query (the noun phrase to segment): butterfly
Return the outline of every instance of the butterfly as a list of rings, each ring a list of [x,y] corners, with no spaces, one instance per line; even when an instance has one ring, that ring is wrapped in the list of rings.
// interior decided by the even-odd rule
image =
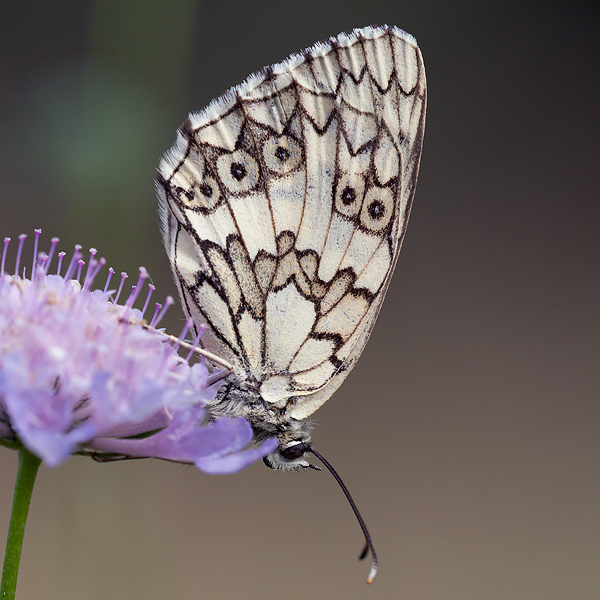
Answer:
[[[230,361],[232,369],[208,410],[212,416],[243,416],[252,424],[256,442],[274,435],[280,446],[264,459],[267,465],[279,469],[316,468],[305,459],[308,452],[317,455],[337,478],[353,507],[373,553],[372,581],[377,565],[369,535],[343,483],[329,464],[312,448],[310,417],[343,382],[364,349],[387,291],[405,232],[417,179],[425,123],[426,83],[422,56],[413,37],[394,26],[377,26],[342,33],[260,71],[212,102],[204,111],[190,114],[178,131],[175,145],[165,154],[158,168],[157,189],[164,242],[185,311],[197,328],[206,325],[201,341],[207,350]]]
[[[257,441],[275,435],[280,447],[264,461],[275,469],[311,467],[305,456],[311,444],[310,416],[334,393],[347,376],[364,349],[387,291],[406,229],[418,173],[425,122],[426,82],[422,57],[414,37],[393,26],[373,26],[342,33],[249,76],[244,83],[232,88],[202,111],[190,114],[178,131],[175,144],[163,157],[158,168],[157,189],[163,238],[184,309],[197,328],[204,324],[203,347],[229,361],[233,368],[208,409],[213,416],[243,416],[251,423]]]

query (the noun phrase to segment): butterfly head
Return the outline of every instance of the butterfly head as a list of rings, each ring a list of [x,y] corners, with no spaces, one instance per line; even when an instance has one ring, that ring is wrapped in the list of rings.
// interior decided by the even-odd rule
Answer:
[[[308,468],[320,470],[319,467],[308,462],[305,455],[311,451],[311,446],[308,442],[304,442],[300,440],[293,440],[286,443],[280,443],[280,446],[272,453],[266,456],[263,460],[266,465],[272,469],[291,470],[297,470],[303,468]]]

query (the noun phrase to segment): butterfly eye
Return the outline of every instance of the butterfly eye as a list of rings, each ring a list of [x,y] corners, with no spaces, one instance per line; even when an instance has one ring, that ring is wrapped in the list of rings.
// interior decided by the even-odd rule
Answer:
[[[302,457],[308,448],[306,444],[300,442],[281,450],[283,457],[289,460],[293,460]]]

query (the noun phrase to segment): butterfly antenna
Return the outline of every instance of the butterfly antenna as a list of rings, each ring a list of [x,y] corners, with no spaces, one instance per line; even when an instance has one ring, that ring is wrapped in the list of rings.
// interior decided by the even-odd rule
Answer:
[[[359,557],[360,560],[364,559],[367,555],[370,548],[372,559],[372,565],[367,580],[368,584],[372,583],[377,573],[378,567],[378,559],[369,533],[365,523],[360,514],[357,507],[352,498],[347,488],[340,477],[330,463],[311,446],[308,446],[308,450],[320,460],[333,476],[343,491],[358,521],[366,540],[365,547]]]

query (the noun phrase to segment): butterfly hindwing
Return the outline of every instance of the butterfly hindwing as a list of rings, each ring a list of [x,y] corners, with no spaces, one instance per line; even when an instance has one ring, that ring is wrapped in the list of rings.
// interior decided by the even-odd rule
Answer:
[[[208,324],[202,339],[208,349],[232,361],[240,378],[255,381],[264,401],[288,412],[293,419],[307,418],[337,389],[364,348],[385,295],[404,235],[417,176],[423,134],[426,97],[423,63],[414,39],[395,27],[359,29],[318,44],[278,65],[266,68],[189,118],[179,130],[176,144],[160,164],[158,186],[165,243],[185,309],[197,325]]]

